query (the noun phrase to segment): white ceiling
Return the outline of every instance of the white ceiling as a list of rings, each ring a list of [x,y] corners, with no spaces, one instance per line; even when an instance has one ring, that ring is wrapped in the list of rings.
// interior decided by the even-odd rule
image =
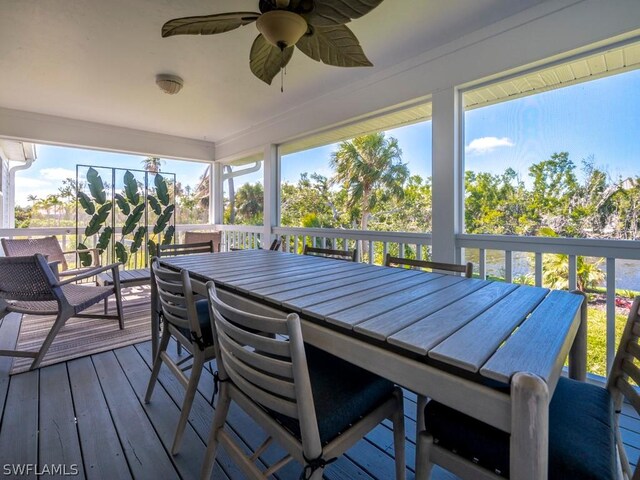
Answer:
[[[163,22],[175,17],[237,11],[257,11],[257,0],[108,0],[1,0],[0,35],[0,107],[40,113],[210,141],[218,141],[285,112],[295,106],[384,69],[539,3],[544,0],[387,0],[365,17],[350,24],[375,68],[342,69],[318,64],[297,50],[287,69],[284,94],[280,93],[278,78],[269,87],[251,75],[248,64],[249,49],[257,33],[254,24],[217,36],[160,38],[160,29]],[[154,83],[156,73],[173,73],[184,78],[185,88],[176,96],[164,95]]]

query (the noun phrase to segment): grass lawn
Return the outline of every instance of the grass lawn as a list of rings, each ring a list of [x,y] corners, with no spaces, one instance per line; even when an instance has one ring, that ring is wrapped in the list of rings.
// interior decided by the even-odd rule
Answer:
[[[588,309],[587,372],[604,376],[606,375],[606,313],[603,308],[589,307]],[[617,349],[618,343],[621,337],[627,317],[622,314],[616,314],[616,339],[615,348]]]

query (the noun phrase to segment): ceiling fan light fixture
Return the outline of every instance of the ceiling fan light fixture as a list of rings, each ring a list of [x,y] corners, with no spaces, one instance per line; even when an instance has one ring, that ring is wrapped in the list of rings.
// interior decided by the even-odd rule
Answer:
[[[298,41],[307,31],[307,22],[303,17],[293,12],[282,10],[273,10],[262,14],[257,20],[256,25],[258,30],[265,38],[268,42],[282,50],[287,47],[295,45]]]
[[[179,76],[168,74],[157,74],[156,77],[156,83],[161,90],[165,93],[171,95],[175,95],[182,89],[183,85],[183,79]]]

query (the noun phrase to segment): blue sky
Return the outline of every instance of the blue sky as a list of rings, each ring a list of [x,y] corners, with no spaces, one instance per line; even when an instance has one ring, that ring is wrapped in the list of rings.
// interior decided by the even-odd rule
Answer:
[[[30,169],[17,172],[16,189],[16,205],[28,206],[27,195],[32,194],[42,198],[49,194],[56,193],[61,185],[63,180],[69,177],[76,179],[76,164],[138,169],[144,169],[142,162],[146,156],[117,154],[105,152],[54,146],[38,145],[36,149],[37,159]],[[190,185],[194,188],[199,182],[199,178],[205,171],[208,165],[200,163],[171,160],[164,160],[160,171],[176,174],[177,181],[181,182],[183,186]]]
[[[520,173],[523,180],[528,181],[527,169],[530,164],[549,158],[555,152],[568,151],[572,160],[579,167],[583,159],[593,156],[596,165],[605,168],[612,178],[640,175],[640,69],[630,72],[530,96],[470,111],[465,114],[465,161],[467,169],[501,174],[508,166]],[[75,167],[77,163],[141,169],[141,162],[144,157],[49,146],[37,146],[38,159],[29,170],[19,172],[16,193],[17,204],[26,205],[27,194],[36,194],[41,197],[55,192],[65,177],[75,177]],[[403,162],[407,163],[412,174],[418,174],[424,177],[431,175],[431,121],[386,132],[398,140],[403,153]],[[330,145],[282,157],[282,181],[296,182],[302,172],[316,172],[329,177],[331,173],[329,166],[330,155],[337,145]],[[199,178],[206,168],[204,164],[166,160],[161,170],[178,174],[176,179],[184,185],[196,186]],[[243,183],[262,181],[262,172],[236,178],[236,188]]]

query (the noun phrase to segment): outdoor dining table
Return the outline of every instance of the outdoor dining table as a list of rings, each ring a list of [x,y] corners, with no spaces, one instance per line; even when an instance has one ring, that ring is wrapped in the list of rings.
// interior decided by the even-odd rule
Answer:
[[[213,279],[222,300],[255,313],[280,316],[293,312],[300,314],[306,342],[390,380],[418,394],[427,396],[510,434],[511,479],[543,479],[547,477],[548,457],[548,405],[568,356],[570,377],[581,380],[586,378],[586,309],[582,295],[536,287],[447,275],[410,269],[394,268],[265,250],[240,250],[229,252],[163,258],[160,263],[170,268],[189,270],[196,292],[206,294],[205,283]],[[157,350],[159,322],[157,300],[152,288],[152,341],[154,355]]]

